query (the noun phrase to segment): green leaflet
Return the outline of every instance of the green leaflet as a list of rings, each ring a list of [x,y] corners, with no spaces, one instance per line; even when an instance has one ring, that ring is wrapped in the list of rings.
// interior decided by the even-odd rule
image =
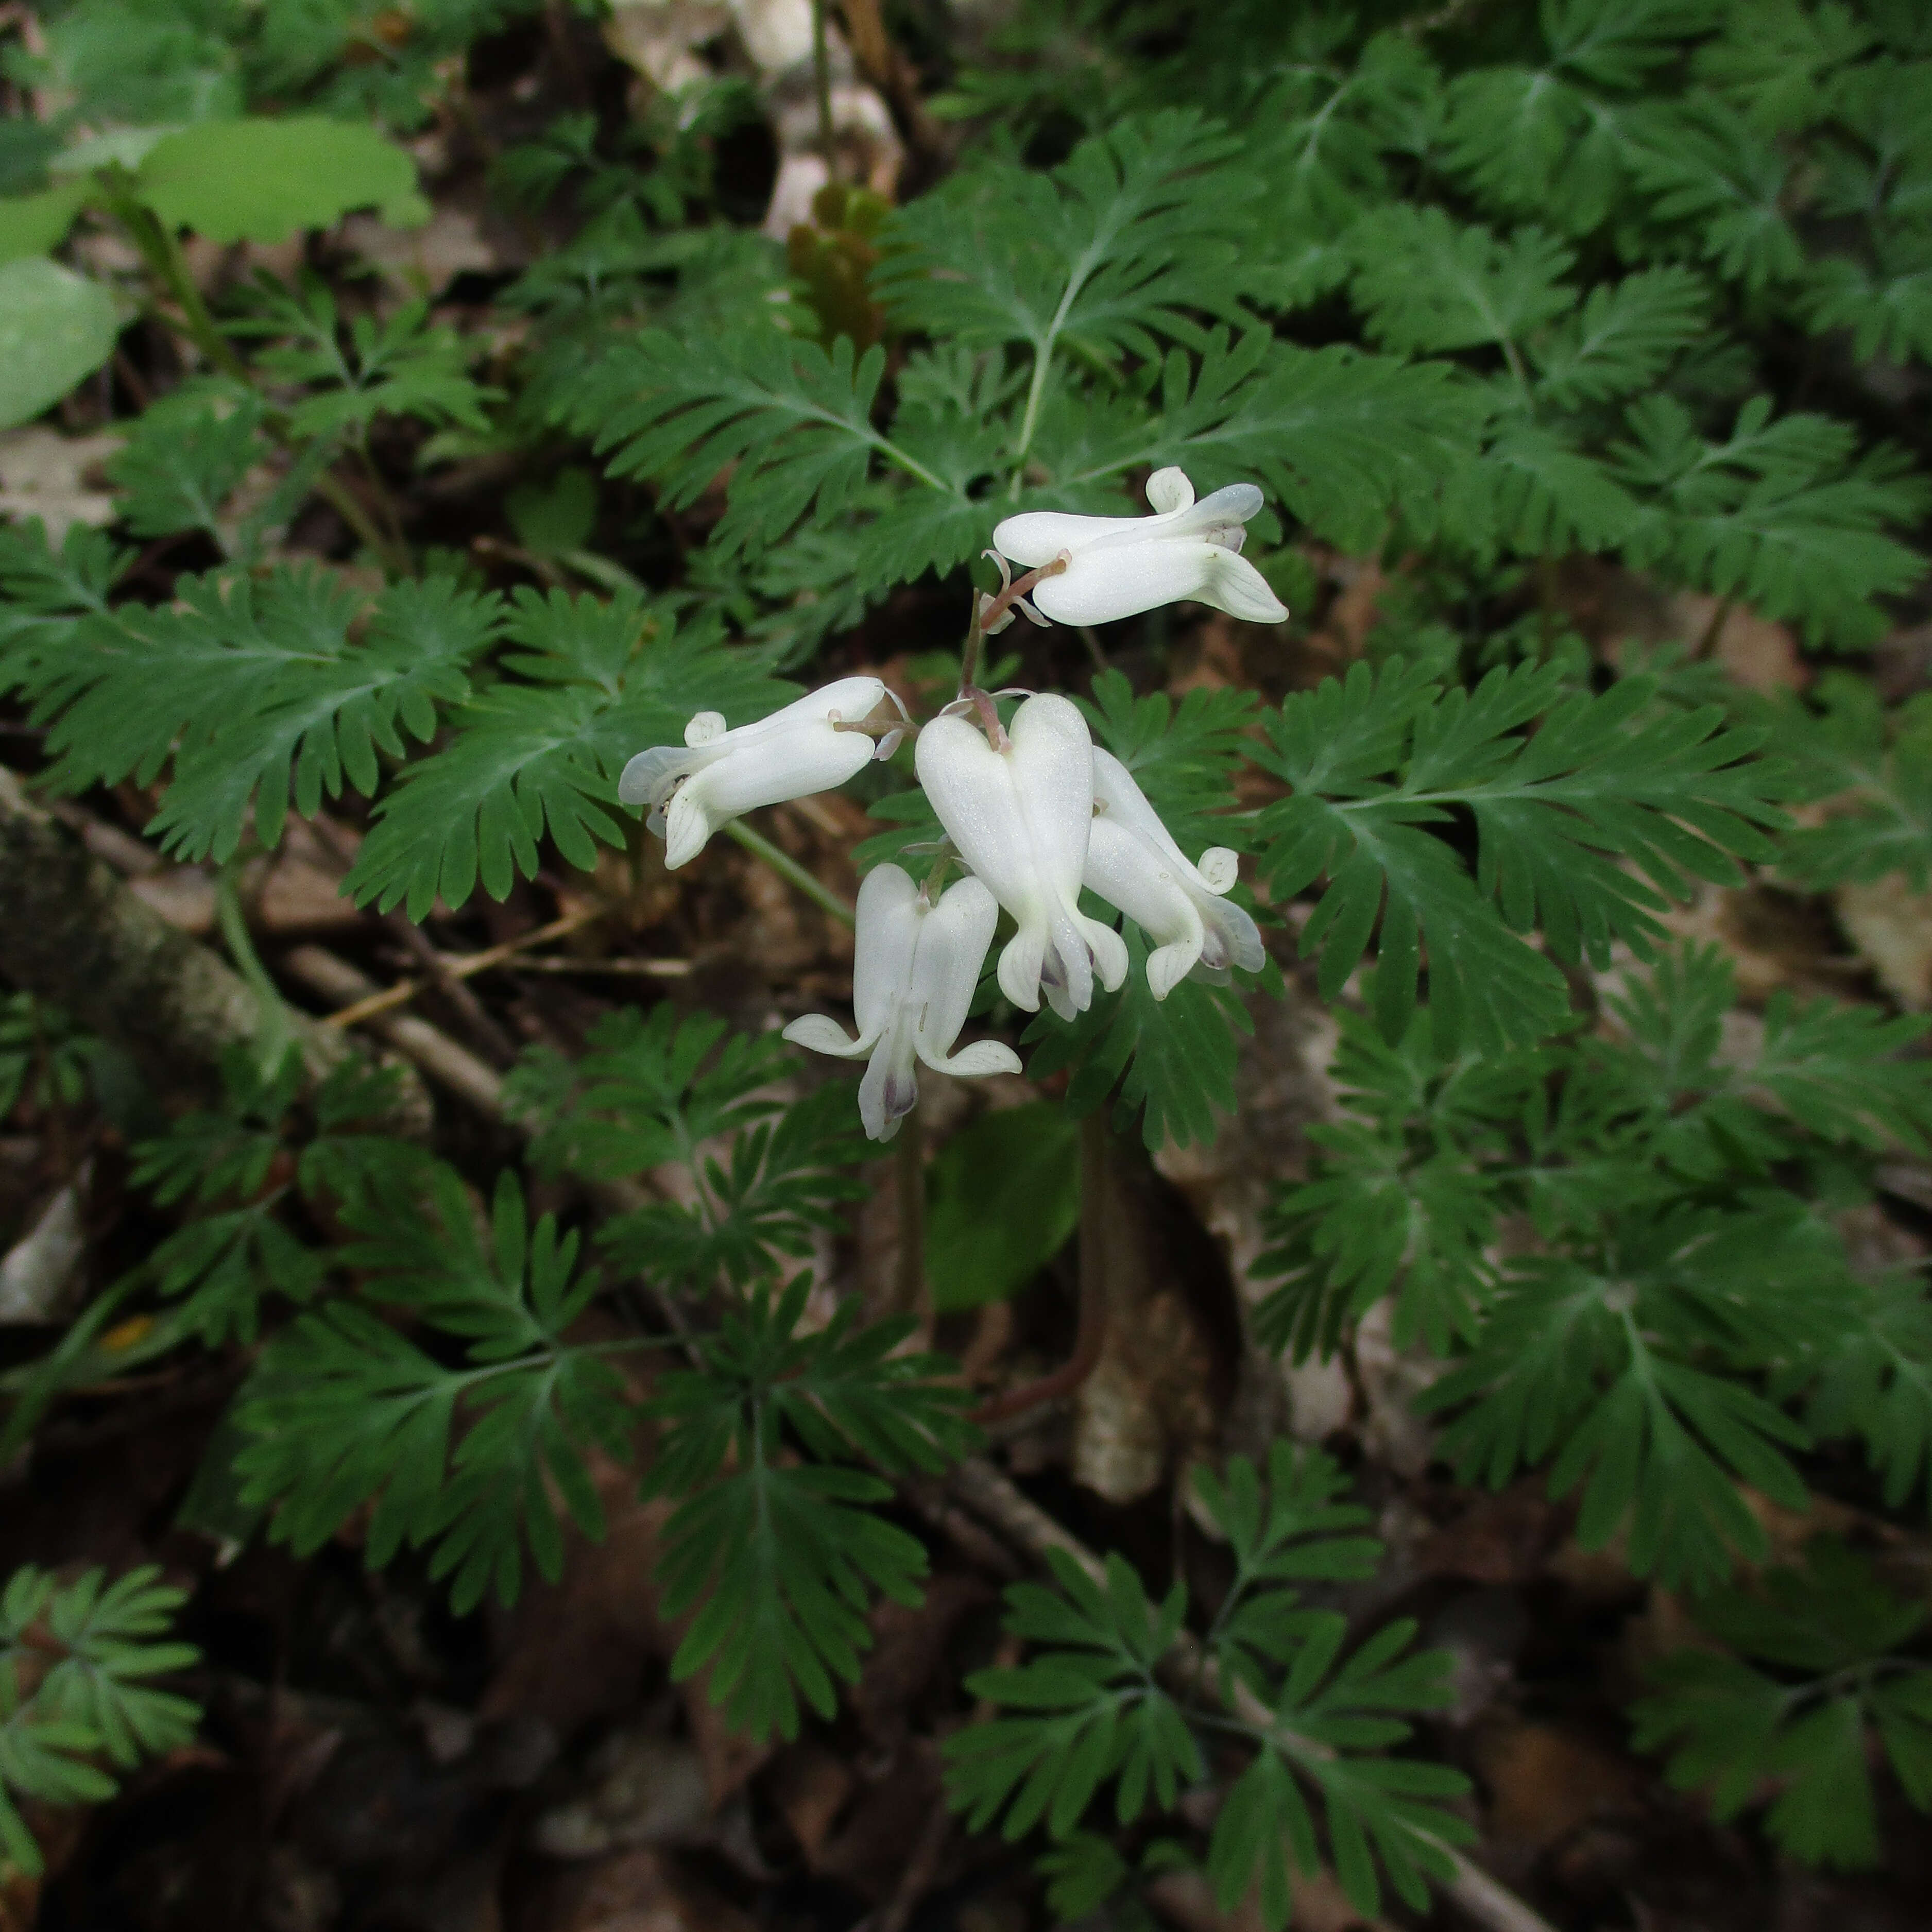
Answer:
[[[1808,1546],[1803,1565],[1770,1570],[1756,1592],[1729,1588],[1704,1600],[1693,1612],[1702,1630],[1728,1650],[1678,1649],[1657,1660],[1647,1673],[1650,1690],[1630,1708],[1634,1742],[1640,1750],[1670,1750],[1667,1775],[1678,1788],[1706,1790],[1714,1816],[1728,1820],[1754,1803],[1767,1778],[1775,1790],[1762,1821],[1770,1837],[1805,1863],[1855,1868],[1877,1864],[1881,1856],[1870,1765],[1874,1742],[1910,1804],[1922,1811],[1932,1807],[1932,1668],[1905,1652],[1926,1622],[1923,1608],[1886,1588],[1865,1559],[1835,1541],[1820,1538]]]
[[[39,1850],[17,1807],[23,1801],[54,1807],[101,1802],[115,1794],[118,1780],[101,1763],[120,1773],[190,1743],[202,1713],[190,1700],[151,1682],[194,1664],[200,1654],[190,1645],[165,1640],[187,1593],[161,1582],[158,1567],[139,1567],[109,1582],[96,1568],[64,1585],[32,1564],[15,1570],[0,1594],[0,1855],[31,1876],[44,1869]]]
[[[1230,1543],[1237,1572],[1205,1636],[1226,1696],[1238,1684],[1253,1701],[1236,1722],[1218,1718],[1214,1729],[1254,1753],[1217,1813],[1205,1851],[1205,1865],[1220,1910],[1230,1910],[1254,1888],[1264,1924],[1277,1930],[1289,1920],[1291,1870],[1310,1875],[1321,1863],[1315,1821],[1318,1806],[1338,1878],[1358,1912],[1376,1913],[1385,1882],[1412,1907],[1427,1909],[1428,1881],[1450,1871],[1447,1847],[1469,1832],[1442,1804],[1466,1788],[1446,1767],[1384,1754],[1411,1735],[1406,1717],[1444,1701],[1445,1660],[1440,1653],[1406,1654],[1414,1625],[1389,1624],[1345,1656],[1346,1619],[1299,1605],[1297,1582],[1371,1574],[1381,1546],[1357,1534],[1366,1512],[1340,1500],[1346,1485],[1328,1458],[1276,1443],[1265,1478],[1245,1458],[1231,1459],[1225,1480],[1202,1476],[1199,1501]],[[945,1744],[949,1796],[976,1830],[998,1821],[1010,1840],[1041,1828],[1063,1851],[1049,1868],[1084,1894],[1122,1874],[1082,1845],[1077,1828],[1112,1786],[1111,1822],[1131,1826],[1151,1810],[1172,1812],[1182,1790],[1205,1774],[1195,1684],[1174,1667],[1191,1601],[1179,1582],[1156,1604],[1124,1557],[1111,1555],[1100,1579],[1058,1550],[1049,1557],[1053,1587],[1024,1582],[1008,1589],[1007,1630],[1034,1647],[1023,1666],[980,1671],[966,1687],[1000,1714],[957,1732]]]

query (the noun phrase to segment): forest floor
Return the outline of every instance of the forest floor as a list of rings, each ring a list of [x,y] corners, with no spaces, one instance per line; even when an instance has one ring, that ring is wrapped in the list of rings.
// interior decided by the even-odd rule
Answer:
[[[206,1706],[200,1742],[137,1773],[109,1805],[40,1817],[50,1873],[0,1893],[3,1932],[175,1932],[248,1925],[280,1932],[1018,1932],[1041,1921],[1030,1862],[994,1838],[968,1837],[940,1799],[937,1740],[962,1718],[959,1678],[990,1654],[1000,1589],[1027,1569],[1028,1550],[942,1488],[906,1490],[902,1509],[934,1552],[923,1606],[878,1611],[874,1648],[838,1717],[792,1742],[747,1749],[724,1731],[697,1685],[674,1686],[651,1579],[663,1515],[614,1465],[604,1473],[608,1538],[572,1544],[561,1581],[459,1620],[411,1558],[371,1574],[350,1534],[304,1562],[232,1526],[194,1483],[244,1352],[191,1354],[66,1400],[0,1480],[0,1568],[158,1563],[193,1592],[183,1632],[203,1653],[186,1687]],[[1098,1371],[1078,1394],[996,1431],[992,1460],[1062,1525],[1160,1577],[1214,1560],[1184,1499],[1190,1467],[1286,1429],[1345,1461],[1389,1551],[1378,1575],[1336,1596],[1351,1611],[1412,1616],[1456,1658],[1456,1702],[1426,1727],[1430,1750],[1473,1776],[1483,1862],[1562,1932],[1914,1932],[1932,1922],[1932,1836],[1911,1814],[1884,1820],[1888,1869],[1851,1878],[1808,1872],[1664,1785],[1657,1761],[1632,1754],[1624,1714],[1642,1661],[1683,1630],[1679,1604],[1574,1540],[1571,1510],[1532,1477],[1494,1494],[1448,1480],[1408,1402],[1428,1364],[1369,1332],[1354,1364],[1285,1370],[1243,1348],[1242,1284],[1277,1179],[1306,1167],[1307,1126],[1332,1114],[1331,1026],[1293,956],[1293,921],[1270,929],[1287,997],[1254,998],[1239,1114],[1210,1147],[1118,1160],[1116,1322]],[[337,896],[358,828],[346,808],[317,836],[300,827],[243,883],[253,938],[292,1003],[323,1013],[322,985],[416,989],[367,1022],[429,1072],[446,1153],[483,1173],[516,1147],[491,1084],[526,1043],[574,1048],[613,1007],[665,999],[701,1005],[750,1030],[849,997],[850,932],[746,851],[718,841],[675,886],[644,838],[589,876],[548,873],[413,931]],[[1784,986],[1925,1004],[1932,982],[1932,904],[1881,891],[1844,894],[1835,914],[1757,885],[1706,893],[1678,924],[1726,947],[1751,1004]],[[449,319],[472,328],[538,238],[490,209],[484,152],[538,116],[526,87],[550,56],[537,28],[490,48],[472,91],[477,125],[418,144],[436,217],[403,240],[392,273],[422,272]],[[0,1140],[0,1232],[17,1244],[69,1198],[96,1282],[139,1256],[166,1224],[130,1185],[124,1138],[87,1106],[16,1114]],[[1306,688],[1360,652],[1383,580],[1373,565],[1319,558],[1320,602],[1294,641],[1199,614],[1115,652],[1138,688]],[[542,580],[502,521],[503,466],[482,460],[422,482],[398,450],[390,473],[415,536],[462,553],[499,586]],[[1012,1385],[1063,1360],[1072,1339],[1071,1264],[1065,1255],[1011,1303],[942,1320],[935,1337],[986,1387]],[[218,944],[212,872],[166,862],[138,837],[153,800],[133,786],[60,811],[146,902],[188,934]],[[1713,607],[1596,568],[1565,576],[1562,607],[1597,650],[1705,634]],[[908,693],[957,641],[961,614],[926,587],[902,592],[835,648],[832,670],[874,670]],[[27,430],[0,439],[8,490],[86,515],[110,425],[74,405],[63,436]],[[1854,1468],[1807,1470],[1824,1502],[1804,1520],[1762,1505],[1776,1554],[1791,1556],[1816,1529],[1856,1528],[1932,1581],[1932,1539],[1862,1508],[1868,1479]],[[849,899],[859,806],[836,796],[773,809],[757,822],[798,863]],[[889,1303],[899,1238],[890,1161],[824,1261],[833,1286]],[[1922,1256],[1932,1228],[1932,1165],[1901,1161],[1862,1236],[1887,1258]],[[1761,688],[1802,683],[1806,668],[1789,632],[1736,611],[1712,641],[1732,675]],[[937,1143],[975,1112],[1036,1096],[1018,1076],[964,1090],[935,1081],[925,1126]],[[1182,1930],[1246,1924],[1178,1877],[1150,1888],[1156,1916]],[[1925,682],[1932,633],[1899,633],[1876,653],[1873,674],[1895,692]],[[1312,1932],[1361,1924],[1336,1888],[1305,1882],[1294,1922]],[[288,549],[344,560],[351,536],[319,506],[290,536]],[[754,206],[776,163],[754,140],[730,158]],[[45,1346],[46,1307],[0,1334],[9,1360]],[[1,724],[10,762],[31,772],[37,740],[17,716]],[[1082,689],[1092,665],[1066,632],[1064,682]],[[1425,1922],[1390,1906],[1387,1924],[1467,1924],[1446,1902]],[[160,577],[207,561],[180,549],[145,561]],[[246,266],[235,255],[200,265],[212,282]],[[160,342],[140,382],[172,379]]]

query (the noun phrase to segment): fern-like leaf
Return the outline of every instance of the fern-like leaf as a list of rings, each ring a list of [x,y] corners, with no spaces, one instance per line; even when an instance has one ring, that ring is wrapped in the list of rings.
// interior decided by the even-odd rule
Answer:
[[[637,594],[626,590],[610,600],[519,592],[506,628],[511,673],[452,712],[450,742],[409,765],[382,800],[343,889],[359,903],[387,909],[400,903],[419,921],[440,898],[452,908],[466,902],[479,882],[493,898],[504,898],[518,876],[534,877],[546,833],[568,862],[586,870],[596,865],[598,845],[622,846],[627,834],[616,802],[616,776],[631,755],[650,745],[680,742],[689,717],[707,708],[762,716],[793,691],[769,677],[760,658],[723,646],[714,628],[701,624],[681,629],[669,610],[648,608]]]
[[[897,1321],[856,1329],[850,1301],[816,1334],[798,1333],[811,1284],[800,1276],[778,1295],[761,1286],[699,1346],[700,1366],[665,1374],[650,1406],[662,1426],[657,1458],[645,1480],[645,1494],[679,1498],[666,1528],[658,1574],[664,1616],[692,1615],[671,1666],[680,1680],[709,1666],[709,1693],[740,1731],[796,1736],[801,1701],[825,1718],[834,1712],[837,1682],[854,1681],[871,1638],[866,1616],[873,1592],[916,1604],[926,1557],[919,1541],[870,1508],[890,1498],[892,1487],[861,1462],[891,1474],[939,1469],[970,1440],[962,1388],[937,1380],[938,1358],[893,1352],[912,1324]],[[800,1465],[784,1454],[788,1436],[810,1459]]]
[[[519,1593],[525,1546],[540,1574],[553,1580],[561,1573],[564,1537],[557,1500],[587,1536],[602,1534],[603,1510],[584,1458],[591,1444],[622,1455],[630,1415],[608,1345],[568,1342],[565,1333],[588,1305],[598,1284],[594,1273],[574,1278],[578,1236],[560,1234],[548,1214],[531,1227],[514,1176],[499,1179],[488,1243],[480,1235],[460,1178],[438,1168],[425,1203],[401,1184],[352,1206],[344,1219],[363,1235],[344,1258],[371,1272],[370,1294],[415,1309],[430,1326],[461,1342],[464,1364],[450,1366],[358,1304],[341,1298],[298,1318],[266,1350],[237,1401],[236,1420],[250,1441],[234,1464],[244,1503],[272,1508],[270,1535],[307,1556],[366,1507],[365,1557],[370,1568],[382,1567],[403,1544],[432,1546],[431,1574],[449,1578],[454,1607],[470,1610],[492,1586],[506,1604]]]
[[[1708,1788],[1714,1815],[1729,1820],[1751,1804],[1767,1778],[1778,1787],[1762,1822],[1774,1840],[1804,1862],[1851,1869],[1877,1865],[1881,1856],[1868,1738],[1874,1732],[1910,1801],[1922,1810],[1932,1808],[1932,1668],[1900,1653],[1926,1623],[1925,1610],[1886,1588],[1864,1558],[1826,1538],[1809,1546],[1803,1566],[1770,1571],[1756,1593],[1729,1588],[1703,1600],[1693,1611],[1699,1625],[1736,1654],[1685,1648],[1666,1654],[1649,1668],[1650,1693],[1631,1707],[1634,1742],[1639,1750],[1672,1749],[1667,1776],[1678,1789]]]

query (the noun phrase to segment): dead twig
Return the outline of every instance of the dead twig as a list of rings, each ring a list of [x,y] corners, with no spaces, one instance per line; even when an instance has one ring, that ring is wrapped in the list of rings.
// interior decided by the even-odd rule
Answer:
[[[389,1013],[387,1007],[400,1003],[389,1000],[376,1012],[376,1030],[424,1073],[465,1100],[494,1122],[503,1120],[502,1077],[494,1069],[432,1025],[412,1016]],[[294,948],[282,958],[283,970],[309,991],[332,1003],[367,1007],[380,989],[358,968],[321,947],[310,945]]]
[[[458,982],[504,962],[525,950],[566,935],[606,915],[612,909],[600,904],[569,914],[542,927],[475,954],[452,958],[429,949],[452,981]],[[406,980],[387,988],[376,988],[371,981],[368,994],[328,1016],[324,1024],[341,1029],[375,1018],[408,1002],[428,983],[426,980]]]

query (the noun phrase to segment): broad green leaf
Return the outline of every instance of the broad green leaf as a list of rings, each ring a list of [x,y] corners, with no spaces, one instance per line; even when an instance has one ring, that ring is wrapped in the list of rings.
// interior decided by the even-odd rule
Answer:
[[[278,242],[304,229],[328,226],[352,209],[374,206],[391,226],[415,226],[427,218],[427,207],[417,191],[414,160],[371,127],[304,116],[286,119],[255,118],[204,124],[180,130],[154,146],[136,174],[136,192],[170,226],[185,226],[218,242]]]
[[[22,258],[46,255],[64,238],[85,198],[85,184],[79,182],[59,182],[37,194],[0,198],[0,265]]]
[[[48,260],[32,256],[0,263],[0,430],[27,422],[41,413],[102,364],[112,353],[121,323],[113,297],[103,285]]]
[[[933,1164],[929,1178],[926,1264],[935,1307],[943,1312],[980,1306],[1010,1296],[1048,1262],[1073,1232],[1079,1212],[1078,1130],[1060,1108],[1043,1102],[988,1113],[947,1142]]]

